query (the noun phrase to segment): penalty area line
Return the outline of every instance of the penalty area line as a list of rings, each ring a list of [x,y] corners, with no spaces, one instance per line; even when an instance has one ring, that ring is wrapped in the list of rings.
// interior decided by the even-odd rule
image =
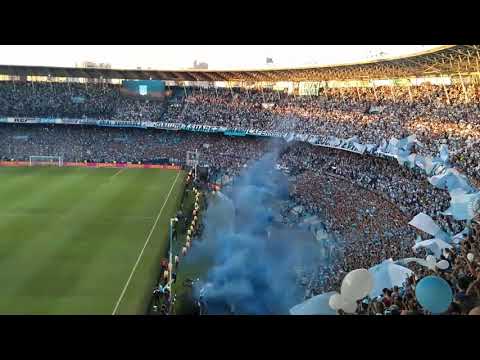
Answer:
[[[176,176],[174,181],[164,202],[158,213],[154,223],[150,231],[135,263],[126,282],[120,295],[113,310],[112,315],[115,315],[128,287],[133,276],[147,246],[154,231],[165,206],[169,199],[173,189],[175,185],[180,174],[180,170]]]

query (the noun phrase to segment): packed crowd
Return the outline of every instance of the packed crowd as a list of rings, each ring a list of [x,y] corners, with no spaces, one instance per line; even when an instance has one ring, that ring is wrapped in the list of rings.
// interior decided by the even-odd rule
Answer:
[[[426,176],[419,171],[400,166],[396,160],[367,156],[335,149],[314,146],[303,143],[296,143],[284,152],[280,162],[295,172],[310,170],[311,176],[328,176],[347,180],[357,186],[375,193],[399,208],[404,216],[410,219],[421,212],[428,214],[452,235],[462,231],[465,225],[463,222],[451,221],[450,217],[444,216],[440,213],[448,208],[450,199],[448,193],[433,187],[427,180]],[[308,206],[316,206],[318,198],[307,198]],[[304,173],[305,185],[309,184],[309,176]],[[322,198],[322,193],[317,197]]]
[[[160,120],[165,110],[165,102],[159,99],[125,95],[121,91],[121,87],[117,85],[107,84],[52,83],[44,82],[27,83],[23,82],[0,82],[0,116],[37,117],[82,118],[90,118],[129,121],[131,120],[156,121]]]
[[[183,164],[186,160],[187,151],[199,150],[201,154],[200,161],[208,163],[213,169],[228,169],[232,172],[238,171],[248,160],[257,159],[263,154],[268,145],[267,141],[261,141],[250,138],[227,138],[220,135],[208,134],[181,133],[162,130],[148,130],[129,128],[108,128],[89,126],[43,125],[0,124],[0,157],[4,160],[28,161],[30,156],[62,156],[65,162],[133,162],[147,162],[159,159],[163,159],[171,163]]]
[[[437,269],[433,270],[423,267],[417,269],[414,274],[406,279],[402,286],[396,286],[392,288],[384,288],[381,295],[372,299],[368,298],[357,301],[357,308],[355,313],[359,315],[426,315],[430,313],[422,308],[416,296],[415,290],[418,283],[426,276],[437,276],[445,280],[453,291],[453,299],[444,315],[480,315],[480,218],[472,225],[472,232],[467,238],[463,240],[459,248],[445,251],[440,258],[448,262],[448,268],[444,270]],[[343,310],[338,313],[344,314]]]
[[[414,230],[408,223],[414,215],[423,212],[429,214],[445,230],[452,235],[459,232],[466,226],[465,222],[455,221],[438,213],[448,207],[449,199],[447,192],[432,188],[424,175],[398,165],[394,160],[368,157],[343,151],[296,143],[284,151],[280,163],[289,169],[295,179],[291,194],[294,200],[305,207],[309,213],[317,214],[323,221],[329,233],[335,235],[334,255],[314,269],[308,269],[308,274],[301,274],[306,289],[305,298],[330,291],[339,291],[344,276],[352,270],[371,267],[389,258],[396,260],[429,255],[424,250],[416,252],[412,250],[417,235],[425,239],[430,238],[427,234]],[[440,276],[447,281],[455,295],[447,314],[457,314],[480,313],[480,225],[474,225],[474,231],[462,242],[460,247],[445,251],[440,260],[446,260],[450,263],[446,270],[429,270],[415,263],[407,265],[415,272],[415,276],[408,278],[403,286],[384,290],[382,295],[374,299],[366,298],[357,302],[356,314],[389,315],[428,314],[421,307],[415,297],[415,285],[424,277],[430,275]]]
[[[295,184],[292,195],[295,200],[306,208],[308,212],[318,215],[324,222],[328,232],[337,240],[334,249],[335,253],[330,257],[333,261],[322,263],[311,273],[306,293],[307,297],[329,291],[336,290],[343,278],[349,271],[359,268],[368,268],[385,259],[392,258],[396,259],[413,256],[412,247],[414,243],[415,233],[408,225],[409,220],[393,203],[387,202],[373,192],[358,186],[350,181],[334,176],[307,171],[296,177]]]
[[[476,85],[466,85],[466,98],[461,85],[437,86],[424,84],[419,86],[407,87],[345,88],[323,89],[318,96],[290,96],[276,92],[223,89],[211,90],[198,90],[185,97],[179,97],[171,102],[164,116],[164,121],[259,129],[264,130],[290,131],[336,137],[345,139],[357,136],[361,142],[377,144],[384,139],[388,140],[392,137],[400,138],[415,134],[425,147],[419,148],[419,154],[436,155],[440,144],[447,144],[452,154],[452,161],[470,176],[477,177],[480,172],[480,153],[473,150],[480,145],[480,109],[477,104],[480,97],[480,87]],[[373,107],[377,107],[377,112],[370,111]],[[272,104],[265,107],[261,104]]]

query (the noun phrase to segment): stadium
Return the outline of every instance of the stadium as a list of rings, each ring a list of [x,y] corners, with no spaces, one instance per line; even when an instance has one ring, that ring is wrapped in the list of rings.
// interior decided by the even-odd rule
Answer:
[[[480,315],[480,45],[447,45],[412,54],[353,63],[304,67],[224,70],[154,70],[84,67],[0,65],[0,271],[3,287],[0,302],[0,314],[209,315]]]

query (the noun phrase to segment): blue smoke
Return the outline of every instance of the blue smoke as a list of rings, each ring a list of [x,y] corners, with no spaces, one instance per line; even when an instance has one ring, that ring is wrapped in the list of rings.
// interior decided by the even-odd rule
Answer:
[[[227,196],[222,194],[214,196],[210,199],[208,208],[204,216],[205,229],[201,241],[196,243],[195,256],[209,256],[213,264],[209,270],[207,276],[196,287],[197,296],[201,294],[207,303],[209,313],[222,314],[232,312],[239,314],[287,314],[289,309],[303,299],[303,291],[297,283],[294,271],[296,265],[317,261],[318,246],[307,232],[295,231],[282,225],[273,223],[274,216],[279,211],[274,202],[288,197],[288,179],[280,172],[275,170],[276,154],[268,154],[243,172],[232,186]]]

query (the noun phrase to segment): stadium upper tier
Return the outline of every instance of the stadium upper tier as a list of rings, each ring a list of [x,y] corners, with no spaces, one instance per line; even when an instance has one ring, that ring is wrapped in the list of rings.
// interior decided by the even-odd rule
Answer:
[[[347,64],[281,69],[232,70],[228,71],[200,70],[181,70],[175,71],[84,68],[35,66],[0,65],[0,74],[14,76],[43,76],[81,78],[129,79],[149,79],[179,81],[243,81],[248,82],[307,81],[350,80],[438,76],[442,75],[476,73],[480,72],[479,62],[480,58],[480,45],[449,45],[439,47],[431,50],[406,56]]]

